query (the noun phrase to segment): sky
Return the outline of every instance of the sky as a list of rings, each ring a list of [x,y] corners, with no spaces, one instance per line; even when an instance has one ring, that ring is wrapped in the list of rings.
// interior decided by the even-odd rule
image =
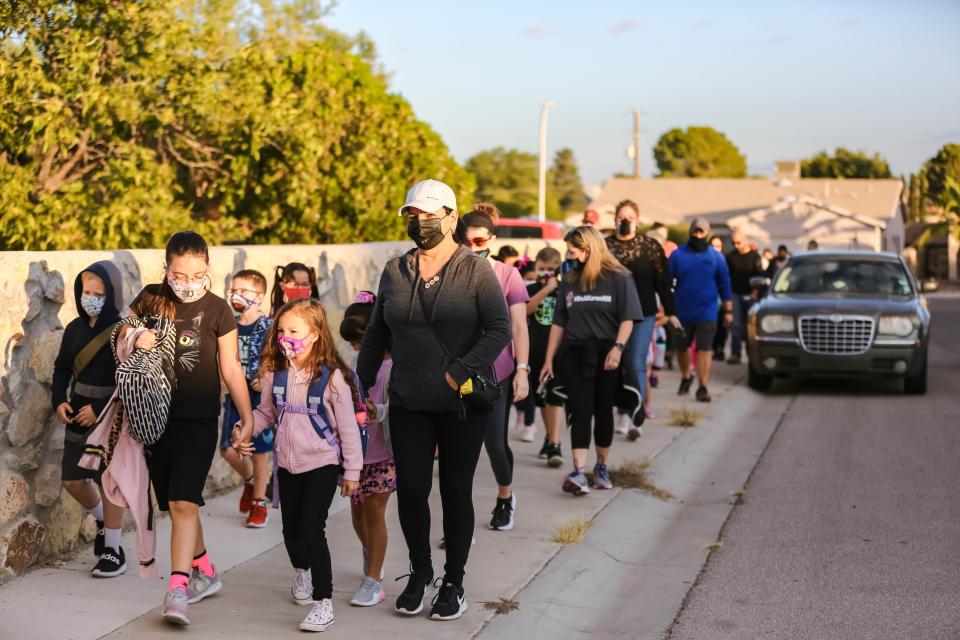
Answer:
[[[656,2],[537,0],[436,1],[340,0],[325,23],[350,35],[364,30],[375,41],[381,66],[389,73],[391,89],[409,100],[419,118],[432,125],[461,163],[478,151],[499,146],[537,152],[539,143],[539,112],[544,99],[556,102],[549,115],[548,155],[565,146],[574,149],[586,185],[599,185],[615,173],[633,170],[625,150],[631,141],[633,109],[641,109],[641,175],[656,173],[652,149],[659,135],[672,128],[706,124],[724,132],[746,156],[750,174],[771,175],[776,160],[797,160],[839,146],[881,153],[896,175],[913,173],[946,142],[960,142],[960,0],[755,2]]]

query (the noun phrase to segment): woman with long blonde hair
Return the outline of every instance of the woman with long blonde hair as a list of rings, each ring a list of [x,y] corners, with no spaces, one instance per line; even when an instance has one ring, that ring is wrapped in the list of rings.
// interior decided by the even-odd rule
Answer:
[[[610,253],[601,234],[591,226],[581,226],[570,231],[565,238],[567,248],[563,279],[558,294],[558,301],[541,378],[542,383],[554,377],[555,366],[565,402],[568,423],[571,428],[571,441],[574,469],[563,481],[563,491],[576,495],[589,494],[588,482],[584,473],[591,437],[591,423],[593,423],[596,454],[593,487],[599,489],[612,489],[606,462],[613,437],[613,408],[623,382],[621,359],[635,321],[642,320],[643,315],[636,289],[630,274]]]

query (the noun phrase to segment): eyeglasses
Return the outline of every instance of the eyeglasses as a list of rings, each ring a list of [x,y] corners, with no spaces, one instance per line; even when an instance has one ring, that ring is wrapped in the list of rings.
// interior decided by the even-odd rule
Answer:
[[[175,273],[171,274],[172,280],[178,284],[193,284],[203,282],[207,276],[206,272],[201,275],[189,276],[183,274]]]
[[[480,247],[486,244],[491,241],[492,237],[486,236],[488,237],[479,237],[469,238],[468,241],[471,245],[476,247]]]

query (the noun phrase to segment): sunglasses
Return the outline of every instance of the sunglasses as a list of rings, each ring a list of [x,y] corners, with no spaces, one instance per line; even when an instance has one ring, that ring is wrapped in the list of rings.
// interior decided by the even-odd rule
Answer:
[[[468,240],[471,245],[476,247],[480,247],[486,244],[491,241],[491,237],[476,237],[468,239]]]

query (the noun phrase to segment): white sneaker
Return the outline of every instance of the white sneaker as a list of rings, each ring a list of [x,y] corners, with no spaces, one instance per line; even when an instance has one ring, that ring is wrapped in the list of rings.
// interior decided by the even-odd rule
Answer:
[[[381,582],[375,580],[369,577],[364,577],[358,589],[349,603],[355,606],[369,607],[378,604],[384,600],[386,596]]]
[[[313,607],[311,611],[300,624],[299,628],[304,631],[310,631],[321,632],[326,630],[334,624],[334,617],[332,600],[327,598],[313,603]]]
[[[622,415],[618,414],[616,418],[615,429],[615,433],[623,435],[627,434],[631,426],[633,426],[632,421],[629,415]]]
[[[536,427],[532,425],[530,426],[524,426],[521,435],[521,441],[529,443],[535,441],[536,433]]]
[[[297,569],[293,586],[291,590],[294,603],[301,605],[309,605],[314,603],[313,595],[312,575],[310,569],[303,570]]]

